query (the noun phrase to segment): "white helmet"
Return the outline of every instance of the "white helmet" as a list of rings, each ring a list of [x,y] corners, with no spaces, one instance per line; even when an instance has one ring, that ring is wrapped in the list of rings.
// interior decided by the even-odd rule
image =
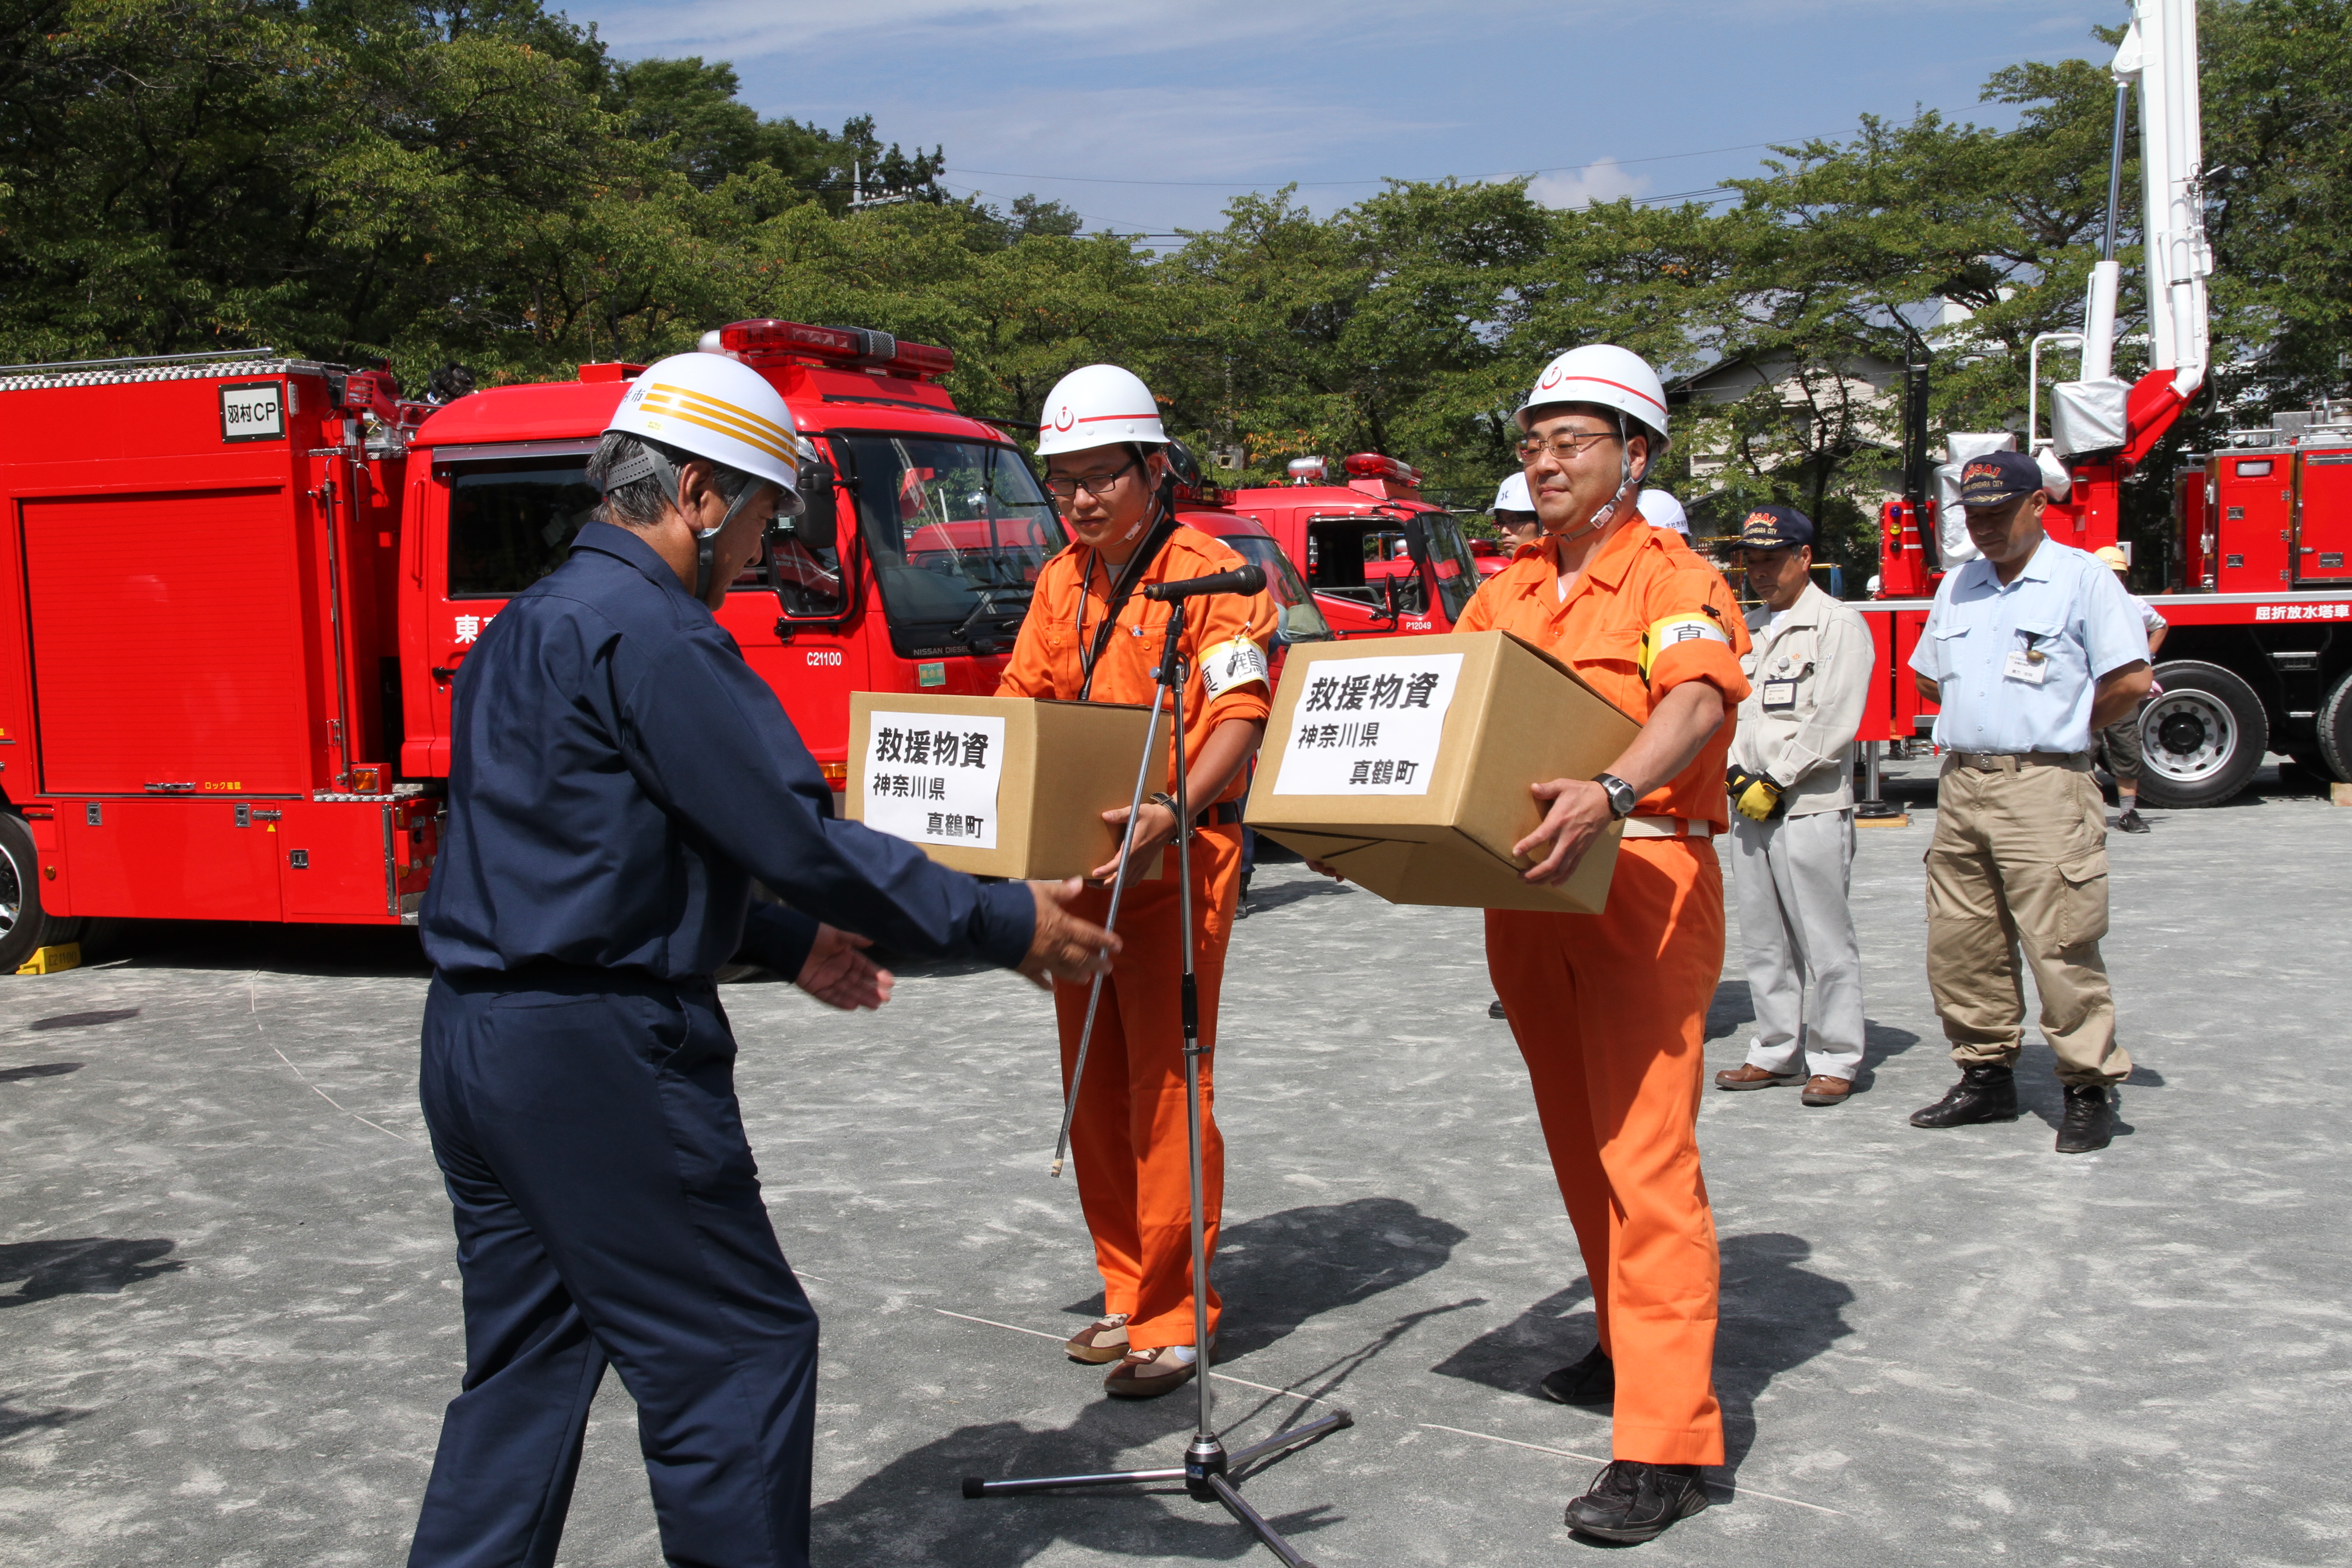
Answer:
[[[604,431],[641,437],[750,475],[757,482],[744,486],[714,528],[696,531],[698,562],[695,597],[702,600],[709,590],[715,537],[767,484],[778,487],[777,516],[790,516],[801,511],[798,468],[804,449],[785,402],[763,376],[738,360],[697,351],[667,357],[646,368],[629,385]],[[615,464],[596,476],[605,491],[651,476],[673,506],[679,500],[677,466],[660,451],[643,446],[633,459]]]
[[[629,384],[605,431],[639,436],[767,480],[796,498],[803,447],[788,407],[771,384],[751,367],[720,354],[696,352],[671,356],[648,366]]]
[[[1538,408],[1567,403],[1587,403],[1613,410],[1639,422],[1653,436],[1652,463],[1668,444],[1668,414],[1664,385],[1646,360],[1619,346],[1585,345],[1560,354],[1547,365],[1516,418],[1523,432],[1528,429]]]
[[[1160,418],[1157,403],[1147,385],[1132,373],[1113,364],[1094,364],[1076,370],[1060,380],[1047,397],[1039,427],[1038,457],[1128,443],[1164,446],[1168,439]]]
[[[1655,527],[1671,529],[1687,537],[1690,532],[1685,510],[1677,500],[1664,490],[1646,489],[1640,492],[1637,502],[1638,509],[1647,522]]]
[[[1500,483],[1491,510],[1533,512],[1535,509],[1524,472],[1517,472],[1508,476]]]

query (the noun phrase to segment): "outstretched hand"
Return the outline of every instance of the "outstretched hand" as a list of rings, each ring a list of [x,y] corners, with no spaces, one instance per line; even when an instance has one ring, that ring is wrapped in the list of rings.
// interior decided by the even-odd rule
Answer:
[[[1050,990],[1054,982],[1079,983],[1109,970],[1110,957],[1124,945],[1117,935],[1069,913],[1066,906],[1081,893],[1083,882],[1074,878],[1063,882],[1032,881],[1027,884],[1035,900],[1035,921],[1031,945],[1017,971],[1042,989]]]
[[[868,958],[863,951],[871,945],[869,939],[821,923],[816,938],[793,984],[830,1006],[845,1010],[877,1009],[889,999],[896,977]]]

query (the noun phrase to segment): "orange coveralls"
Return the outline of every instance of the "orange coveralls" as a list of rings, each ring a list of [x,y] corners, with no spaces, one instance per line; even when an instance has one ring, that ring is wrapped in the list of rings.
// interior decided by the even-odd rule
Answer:
[[[1600,1346],[1615,1362],[1612,1458],[1665,1464],[1721,1464],[1721,1415],[1711,1380],[1720,1257],[1695,1139],[1706,1009],[1721,975],[1726,935],[1722,879],[1713,844],[1680,827],[1675,837],[1624,837],[1603,915],[1489,910],[1486,916],[1490,973],[1529,1072],[1547,1143],[1591,1284]],[[1610,535],[1561,601],[1552,540],[1527,546],[1474,597],[1458,630],[1507,630],[1559,658],[1602,696],[1643,723],[1664,694],[1687,681],[1703,681],[1721,693],[1726,720],[1685,773],[1641,800],[1634,814],[1728,827],[1725,776],[1735,707],[1748,690],[1738,659],[1748,645],[1740,612],[1720,574],[1672,533],[1636,522]]]
[[[1172,843],[1163,862],[1167,877],[1131,881],[1121,899],[1118,931],[1126,942],[1103,991],[1070,1138],[1076,1177],[1104,1284],[1106,1314],[1126,1313],[1131,1348],[1192,1344],[1189,1170],[1181,1005],[1180,905]],[[1212,537],[1180,524],[1125,605],[1095,671],[1091,700],[1150,705],[1155,691],[1151,678],[1171,611],[1184,614],[1186,755],[1192,759],[1220,723],[1266,718],[1271,696],[1261,679],[1211,694],[1199,656],[1239,638],[1265,647],[1276,623],[1268,596],[1211,595],[1165,606],[1146,600],[1142,585],[1230,571],[1244,563],[1237,553]],[[1107,610],[1111,574],[1091,549],[1073,544],[1045,563],[997,695],[1076,700],[1086,683],[1080,647],[1090,647]],[[1192,843],[1193,931],[1203,1123],[1203,1192],[1208,1254],[1213,1258],[1222,1204],[1223,1143],[1213,1120],[1212,1063],[1221,979],[1238,894],[1242,829],[1236,825],[1202,826]],[[1058,984],[1055,991],[1066,1095],[1088,1003],[1088,984]],[[1109,889],[1089,887],[1071,907],[1081,918],[1100,923],[1108,916]],[[1245,793],[1246,769],[1216,801],[1189,801],[1196,816]],[[1212,1289],[1207,1321],[1214,1332],[1222,1305]],[[1176,790],[1174,749],[1164,790]]]

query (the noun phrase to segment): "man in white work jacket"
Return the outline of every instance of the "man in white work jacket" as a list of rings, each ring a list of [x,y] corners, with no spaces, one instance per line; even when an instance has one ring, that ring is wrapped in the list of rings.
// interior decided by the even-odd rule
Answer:
[[[1795,510],[1773,504],[1750,510],[1740,530],[1748,593],[1763,601],[1746,616],[1753,647],[1745,665],[1751,689],[1739,707],[1727,773],[1738,924],[1756,1026],[1745,1064],[1716,1075],[1719,1089],[1744,1090],[1802,1083],[1803,1105],[1842,1105],[1851,1094],[1863,1053],[1864,1021],[1858,948],[1848,900],[1853,847],[1853,750],[1876,662],[1874,638],[1860,615],[1811,583],[1814,524]]]

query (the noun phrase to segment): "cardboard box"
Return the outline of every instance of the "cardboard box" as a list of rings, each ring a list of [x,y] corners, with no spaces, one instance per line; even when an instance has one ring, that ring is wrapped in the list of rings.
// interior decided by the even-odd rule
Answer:
[[[1554,659],[1512,635],[1497,631],[1297,646],[1290,649],[1244,817],[1248,825],[1396,903],[1596,913],[1604,908],[1622,828],[1613,823],[1564,885],[1544,889],[1520,879],[1533,860],[1513,858],[1510,847],[1538,826],[1543,814],[1528,785],[1559,776],[1590,779],[1622,754],[1640,728]]]
[[[1150,720],[1150,707],[1022,699],[860,691],[852,694],[849,763],[844,807],[849,818],[908,839],[939,863],[972,874],[1015,879],[1057,879],[1084,875],[1117,856],[1118,838],[1100,815],[1129,804]],[[1170,723],[1161,720],[1144,793],[1166,788]]]

